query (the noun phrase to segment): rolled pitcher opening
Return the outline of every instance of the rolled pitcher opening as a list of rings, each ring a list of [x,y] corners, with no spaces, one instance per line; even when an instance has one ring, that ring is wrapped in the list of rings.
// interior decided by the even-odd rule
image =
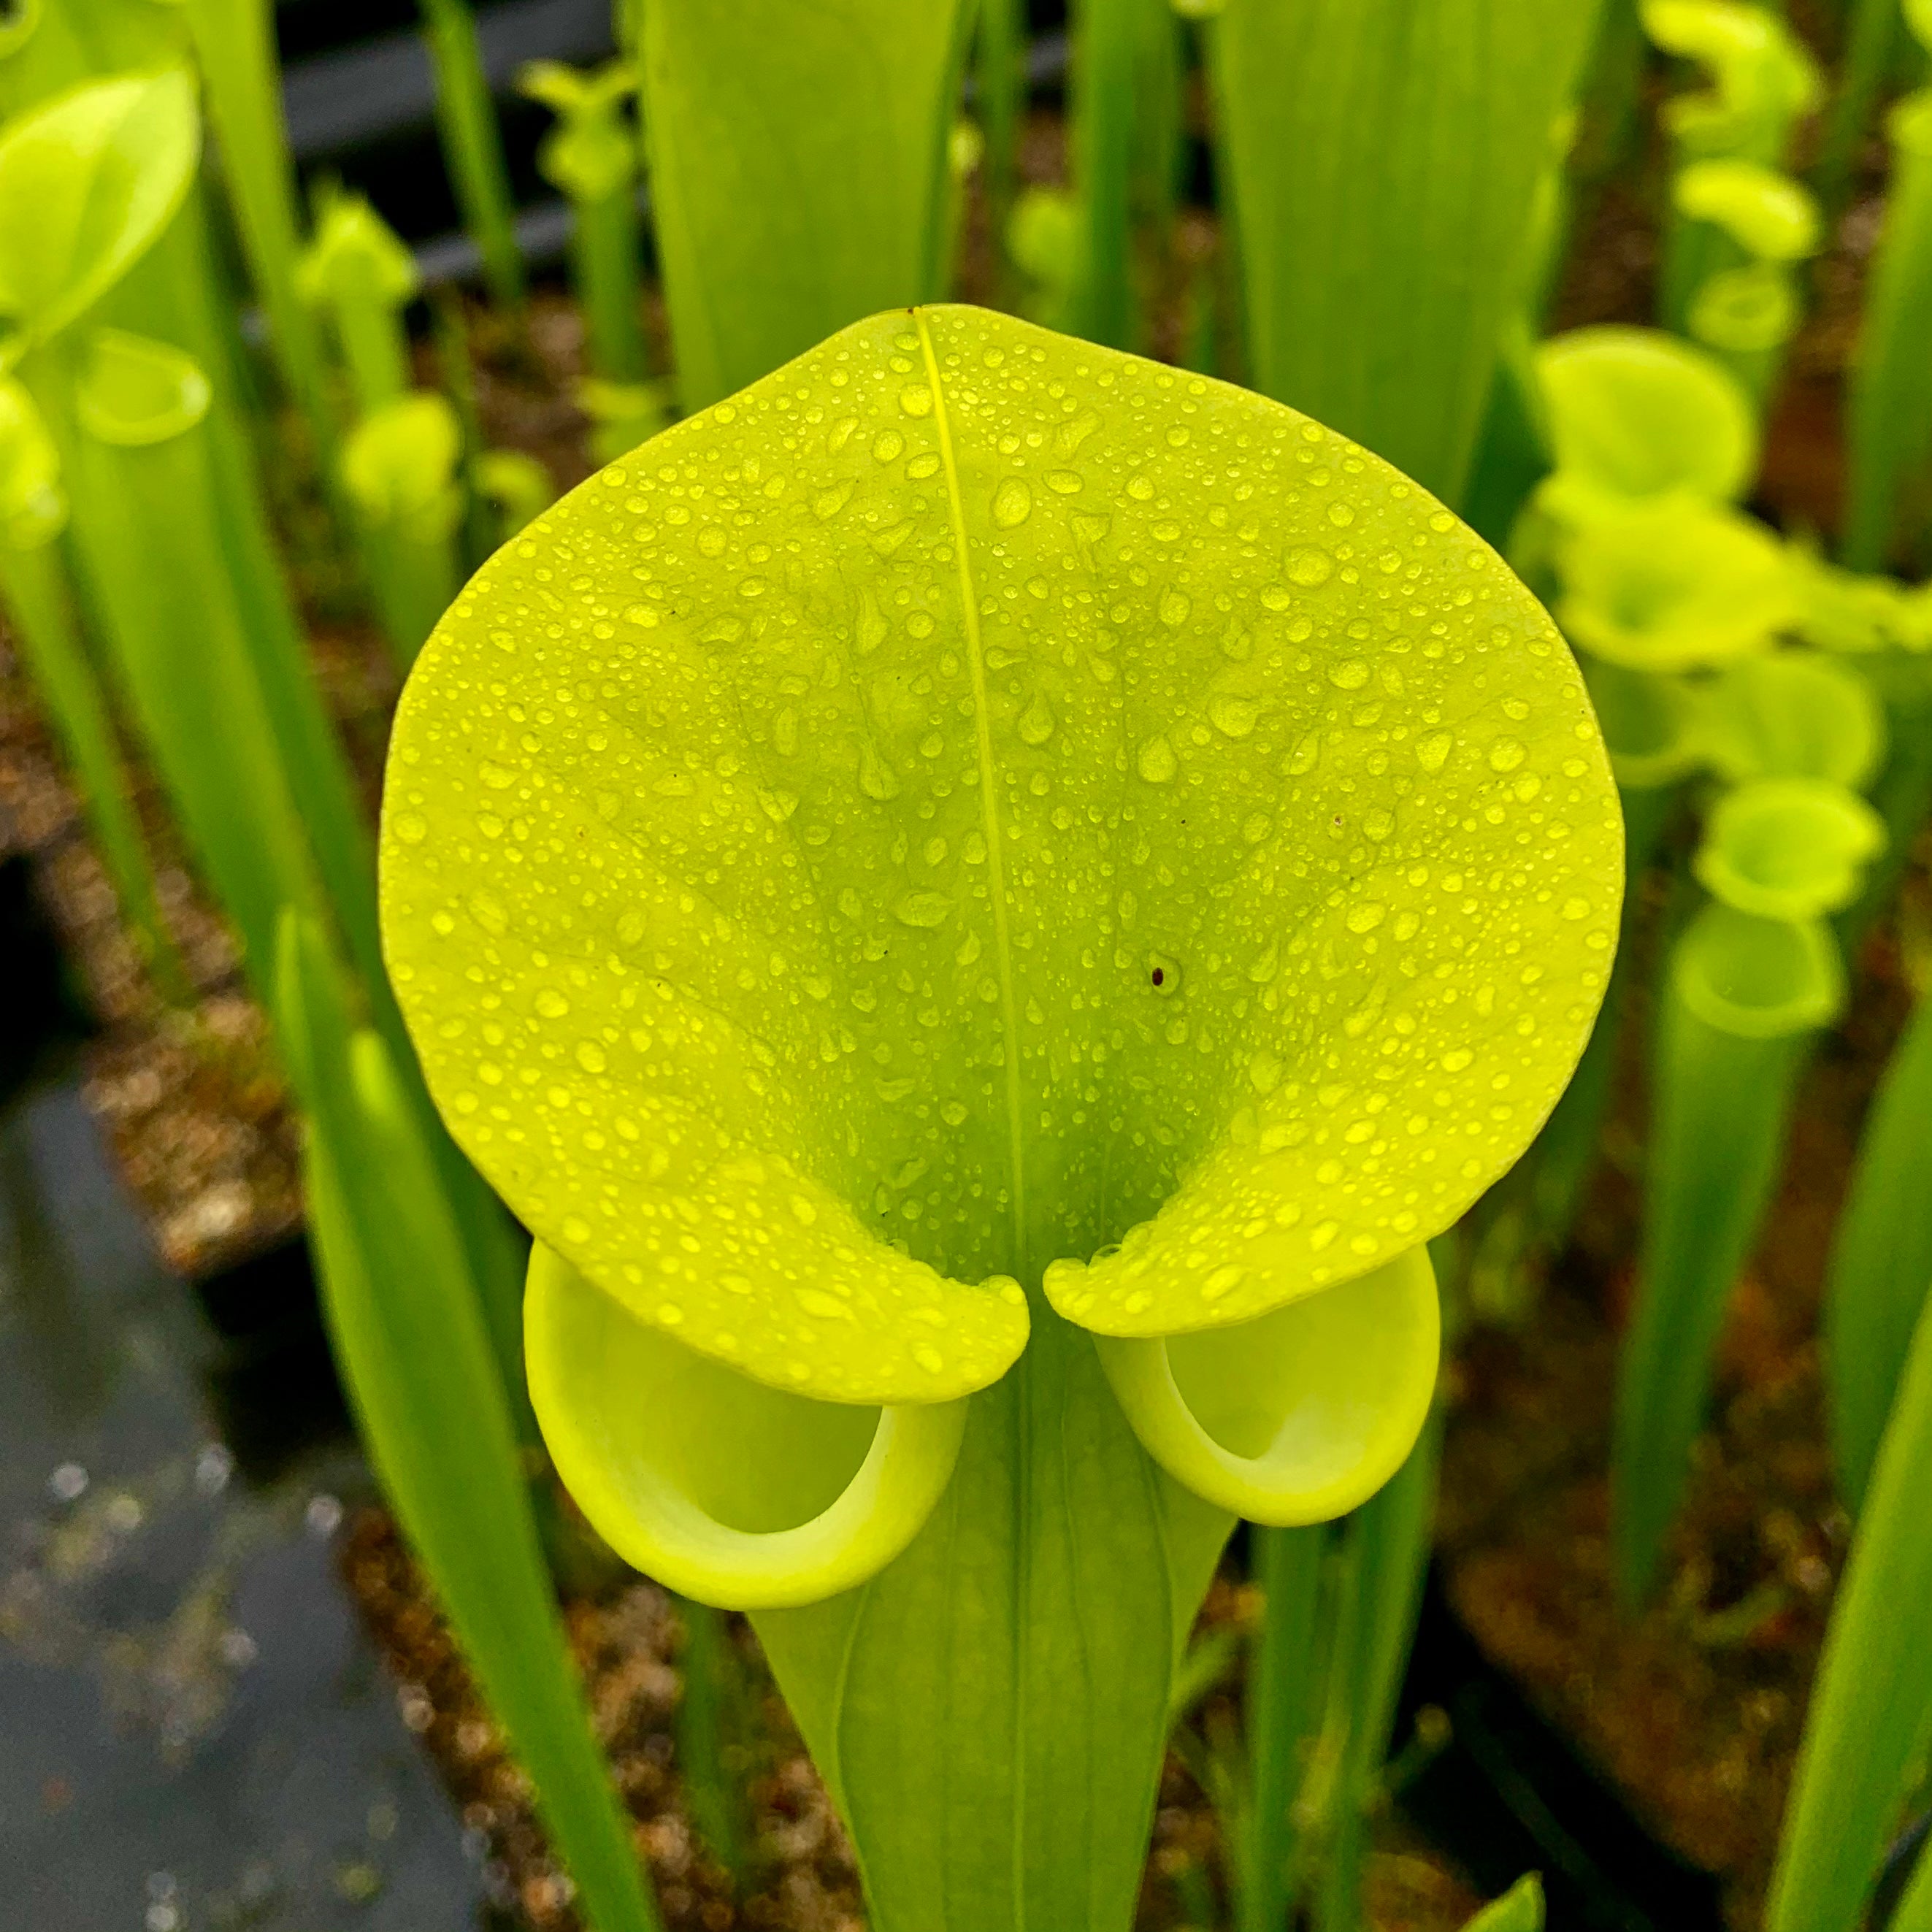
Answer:
[[[950,1480],[964,1430],[965,1400],[930,1405],[850,1406],[787,1394],[734,1372],[634,1317],[541,1243],[533,1250],[524,1303],[526,1358],[532,1401],[558,1472],[597,1531],[633,1565],[687,1596],[726,1609],[780,1608],[820,1600],[863,1582],[898,1556],[922,1526]]]
[[[1403,1462],[1420,1432],[1432,1397],[1439,1352],[1439,1315],[1435,1281],[1426,1247],[1419,1246],[1367,1276],[1303,1297],[1250,1322],[1187,1334],[1142,1340],[1095,1336],[1102,1366],[1130,1424],[1148,1454],[1180,1482],[1202,1497],[1257,1522],[1286,1527],[1330,1520],[1365,1502]]]

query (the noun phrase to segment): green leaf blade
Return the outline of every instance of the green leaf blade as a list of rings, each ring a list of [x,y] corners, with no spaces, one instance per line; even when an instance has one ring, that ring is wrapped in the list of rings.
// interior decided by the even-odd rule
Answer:
[[[388,955],[439,1101],[458,1138],[537,1232],[644,1320],[776,1386],[844,1400],[939,1400],[996,1377],[1024,1338],[1017,1288],[1058,1258],[1076,1270],[1049,1292],[1087,1326],[1133,1335],[1228,1324],[1364,1273],[1444,1226],[1516,1154],[1554,1101],[1586,1034],[1614,943],[1620,823],[1580,680],[1544,616],[1484,547],[1375,459],[1262,400],[964,308],[879,316],[602,474],[486,566],[426,649],[400,711],[383,842]],[[483,960],[500,1004],[454,1025]],[[1499,963],[1454,1000],[1441,990],[1458,959]],[[1423,1151],[1447,1118],[1463,1119],[1453,1157]],[[1163,1208],[1151,1234],[1085,1265]]]
[[[1832,1438],[1840,1493],[1855,1511],[1864,1496],[1919,1312],[1932,1292],[1932,1000],[1922,999],[1889,1065],[1865,1127],[1848,1198],[1838,1225],[1826,1287],[1823,1318]]]
[[[1932,1297],[1919,1316],[1826,1635],[1780,1846],[1766,1919],[1768,1932],[1817,1932],[1860,1923],[1886,1844],[1932,1729],[1932,1538],[1925,1534],[1926,1470],[1932,1467]],[[1911,1901],[1922,1923],[1928,1893],[1922,1865]]]
[[[378,1475],[499,1719],[535,1784],[538,1808],[600,1932],[657,1932],[658,1921],[592,1731],[538,1539],[514,1429],[456,1228],[404,1090],[377,1035],[353,1028],[339,980],[314,928],[291,916],[282,924],[278,1020],[310,1123],[304,1172],[330,1335]]]
[[[1404,0],[1375,7],[1310,6],[1294,0],[1240,0],[1216,20],[1219,126],[1244,267],[1250,350],[1258,386],[1372,447],[1453,506],[1462,492],[1508,315],[1532,265],[1523,259],[1535,186],[1550,162],[1552,130],[1591,38],[1594,5],[1550,6],[1542,0]]]
[[[932,298],[943,267],[936,256],[946,186],[946,153],[974,9],[962,0],[935,0],[910,8],[881,0],[842,0],[802,9],[785,0],[742,0],[730,8],[674,0],[644,11],[642,105],[657,246],[662,260],[679,393],[687,411],[709,406],[867,314]]]
[[[33,341],[45,340],[82,313],[119,279],[170,223],[189,190],[199,152],[199,125],[192,81],[184,68],[86,84],[62,94],[10,123],[0,140],[0,309]]]

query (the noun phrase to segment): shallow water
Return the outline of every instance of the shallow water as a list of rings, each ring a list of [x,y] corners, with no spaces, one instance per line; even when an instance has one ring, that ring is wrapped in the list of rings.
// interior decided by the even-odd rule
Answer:
[[[70,1080],[14,1100],[0,1120],[0,1921],[46,1931],[458,1932],[490,1916],[488,1876],[404,1721],[397,1694],[358,1623],[338,1574],[333,1547],[345,1509],[369,1494],[368,1480],[334,1400],[298,1268],[266,1274],[260,1292],[292,1298],[240,1342],[218,1337],[191,1290],[160,1268]]]

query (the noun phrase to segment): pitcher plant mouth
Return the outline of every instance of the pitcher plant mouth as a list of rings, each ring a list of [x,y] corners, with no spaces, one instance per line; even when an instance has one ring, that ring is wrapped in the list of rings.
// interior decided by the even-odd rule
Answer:
[[[810,1604],[863,1582],[896,1557],[925,1524],[950,1482],[963,1439],[970,1396],[935,1404],[844,1405],[777,1390],[717,1363],[632,1316],[540,1242],[532,1252],[525,1305],[526,1357],[532,1400],[559,1474],[598,1532],[627,1561],[686,1595],[723,1608],[758,1610]],[[1344,1514],[1376,1491],[1404,1460],[1425,1420],[1435,1387],[1440,1322],[1427,1250],[1420,1247],[1355,1282],[1322,1290],[1246,1323],[1169,1339],[1091,1338],[1116,1400],[1149,1456],[1202,1499],[1263,1524],[1307,1524]]]
[[[1120,1410],[1155,1463],[1214,1503],[1283,1524],[1346,1510],[1400,1462],[1426,1412],[1438,1347],[1433,1283],[1423,1247],[1517,1156],[1560,1093],[1595,1014],[1616,932],[1622,826],[1606,758],[1576,667],[1540,608],[1479,538],[1377,458],[1265,398],[975,310],[939,306],[878,316],[652,440],[548,511],[481,569],[425,645],[397,713],[382,830],[386,957],[433,1092],[457,1139],[538,1238],[526,1318],[535,1400],[569,1483],[614,1544],[698,1597],[773,1606],[846,1589],[904,1549],[945,1487],[970,1396],[1001,1382],[1048,1318],[1092,1333]]]

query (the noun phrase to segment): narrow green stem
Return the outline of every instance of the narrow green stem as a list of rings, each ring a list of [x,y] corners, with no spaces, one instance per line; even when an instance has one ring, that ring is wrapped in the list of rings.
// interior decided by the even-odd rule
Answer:
[[[1848,496],[1842,546],[1842,560],[1853,570],[1876,571],[1887,566],[1901,532],[1901,498],[1914,484],[1922,487],[1932,443],[1932,364],[1924,349],[1932,323],[1932,91],[1902,103],[1892,118],[1894,163],[1884,221],[1868,286],[1866,306],[1852,370],[1848,410]]]
[[[1076,85],[1071,135],[1075,188],[1083,218],[1085,245],[1075,302],[1076,332],[1090,340],[1118,348],[1130,346],[1135,324],[1132,271],[1131,200],[1138,15],[1138,0],[1078,0],[1074,27]]]
[[[373,286],[365,290],[338,290],[333,307],[334,319],[348,375],[356,418],[360,420],[404,394],[410,385],[407,338],[397,304]]]
[[[1845,205],[1856,153],[1866,134],[1903,36],[1900,0],[1850,0],[1835,92],[1828,110],[1812,178],[1814,190],[1828,220],[1834,218]]]
[[[1883,1851],[1923,1756],[1932,1713],[1932,1538],[1926,1534],[1925,1477],[1932,1464],[1932,1297],[1921,1312],[1832,1616],[1816,1679],[1766,1913],[1767,1932],[1804,1932],[1861,1924]],[[1918,1928],[1930,1913],[1922,1853],[1921,1870],[1893,1925]]]
[[[44,414],[64,445],[64,465],[74,478],[74,530],[122,683],[182,827],[243,942],[244,962],[262,998],[270,997],[275,924],[284,903],[316,914],[324,904],[320,882],[253,664],[246,620],[236,596],[216,508],[212,440],[201,424],[143,445],[112,444],[73,428],[71,380],[43,368],[32,373]]]
[[[1294,1808],[1322,1710],[1317,1624],[1329,1534],[1325,1525],[1290,1529],[1257,1527],[1252,1532],[1255,1575],[1264,1592],[1263,1622],[1250,1659],[1246,1713],[1251,1789],[1236,1889],[1235,1932],[1276,1932],[1287,1922],[1294,1898],[1301,1835]]]
[[[1881,661],[1889,751],[1879,778],[1868,788],[1868,796],[1886,823],[1887,847],[1868,870],[1863,891],[1835,922],[1841,946],[1847,958],[1855,958],[1872,925],[1892,903],[1907,867],[1920,830],[1932,814],[1932,664],[1922,656],[1898,655]]]
[[[494,106],[482,66],[473,18],[465,0],[419,0],[419,9],[436,75],[437,120],[444,152],[464,220],[482,254],[485,278],[494,302],[506,311],[520,311],[526,295],[522,262],[514,231],[514,212]]]
[[[1919,1310],[1932,1292],[1932,998],[1922,998],[1892,1057],[1868,1118],[1845,1208],[1838,1223],[1826,1288],[1822,1321],[1834,1459],[1841,1498],[1854,1513],[1862,1504]]]
[[[460,295],[453,290],[439,292],[433,303],[436,360],[441,387],[455,411],[461,433],[461,478],[464,502],[460,546],[462,573],[466,575],[480,566],[496,546],[497,534],[492,506],[480,484],[478,466],[484,453],[484,437],[478,406],[468,326]]]
[[[1334,1831],[1316,1901],[1316,1922],[1321,1932],[1357,1932],[1364,1922],[1363,1889],[1371,1809],[1378,1796],[1406,1663],[1413,1639],[1430,1551],[1440,1459],[1442,1424],[1438,1407],[1400,1471],[1351,1519],[1346,1532],[1351,1544],[1335,1642],[1331,1707],[1348,1714],[1331,1809]]]
[[[640,316],[640,232],[634,182],[627,178],[614,193],[576,200],[572,250],[574,283],[585,315],[592,372],[608,381],[628,383],[640,382],[648,371]]]
[[[987,196],[996,250],[1003,261],[1006,223],[1012,206],[1017,178],[1019,128],[1025,98],[1026,20],[1024,0],[980,0],[975,70],[976,107],[985,138]]]
[[[308,420],[320,470],[328,473],[337,433],[328,400],[322,347],[313,314],[297,291],[296,274],[300,246],[292,164],[280,112],[280,82],[270,0],[188,0],[185,10],[205,84],[205,99],[222,149],[224,181],[251,274],[268,320],[271,345],[289,388]]]
[[[1690,1011],[1672,986],[1665,995],[1659,1033],[1642,1259],[1635,1312],[1619,1363],[1612,1466],[1612,1539],[1618,1583],[1627,1605],[1639,1604],[1649,1589],[1689,1474],[1690,1453],[1709,1394],[1712,1360],[1732,1285],[1756,1237],[1777,1178],[1795,1084],[1808,1050],[1808,1034],[1748,1039],[1714,1027]]]
[[[692,1818],[712,1856],[736,1880],[744,1871],[744,1847],[737,1779],[726,1761],[725,1750],[734,1692],[731,1640],[722,1612],[681,1598],[677,1606],[686,1638],[682,1659],[682,1692],[677,1710],[676,1740],[677,1762]]]
[[[106,702],[76,631],[56,540],[28,548],[0,547],[0,588],[15,639],[70,766],[89,827],[143,962],[165,996],[178,1002],[190,996],[188,977],[160,913],[146,842],[131,801],[130,782]]]
[[[365,564],[384,632],[401,670],[407,670],[460,586],[454,526],[430,530],[412,530],[400,520],[382,525],[365,525],[363,534]]]
[[[183,217],[139,266],[140,307],[117,309],[116,318],[188,350],[211,378],[214,393],[206,419],[207,490],[220,537],[224,584],[240,610],[242,634],[286,779],[292,790],[337,920],[358,971],[371,986],[385,983],[375,906],[374,845],[355,781],[322,700],[284,570],[254,451],[236,412],[237,378],[199,210],[192,202]]]

